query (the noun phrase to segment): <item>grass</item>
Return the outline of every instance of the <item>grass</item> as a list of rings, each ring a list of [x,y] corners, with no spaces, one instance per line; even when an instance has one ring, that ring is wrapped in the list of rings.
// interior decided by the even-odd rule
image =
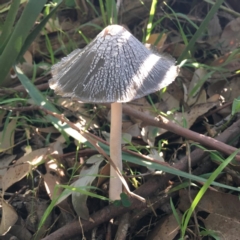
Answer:
[[[189,221],[197,205],[204,195],[204,194],[208,189],[215,179],[221,174],[225,167],[227,167],[229,163],[231,163],[236,155],[238,154],[239,150],[237,150],[237,151],[230,155],[227,159],[223,159],[221,158],[216,154],[212,152],[210,152],[211,157],[215,160],[216,159],[221,162],[222,162],[217,168],[211,175],[207,180],[203,186],[199,191],[192,203],[189,209],[189,210],[184,213],[181,225],[181,239],[185,239],[184,238],[188,225]]]
[[[55,5],[49,5],[47,10],[37,26],[34,25],[46,2],[29,0],[18,23],[14,25],[18,9],[21,3],[21,0],[15,0],[11,6],[8,12],[7,18],[2,29],[0,40],[3,43],[0,48],[0,80],[3,81],[11,68],[14,64],[16,73],[21,83],[27,91],[34,104],[56,113],[62,113],[49,99],[50,92],[40,92],[34,85],[35,76],[30,80],[16,64],[22,59],[24,53],[34,40],[48,20],[53,17],[62,1],[58,1]],[[157,25],[162,23],[167,18],[169,18],[178,31],[181,38],[186,47],[178,59],[178,64],[182,63],[182,67],[194,69],[204,67],[208,72],[189,93],[189,96],[193,96],[203,87],[206,80],[210,78],[216,71],[221,72],[225,69],[226,64],[234,59],[239,50],[234,51],[230,55],[228,60],[219,67],[212,67],[198,62],[194,57],[194,52],[199,38],[205,31],[212,17],[217,13],[224,0],[217,0],[208,13],[202,22],[199,27],[186,15],[177,12],[169,6],[165,6],[167,14],[156,21],[154,17],[157,11],[157,0],[153,0],[149,14],[144,36],[144,42],[147,41],[156,28]],[[146,160],[140,157],[143,152],[149,153],[151,148],[156,149],[160,152],[164,150],[162,146],[163,141],[166,145],[168,140],[159,140],[157,146],[151,147],[148,145],[136,145],[131,142],[125,147],[139,154],[139,157],[123,151],[123,160],[136,165],[158,170],[191,180],[196,186],[199,181],[204,183],[193,201],[188,211],[184,214],[182,220],[178,216],[174,204],[170,201],[173,213],[181,229],[181,239],[184,239],[193,212],[199,202],[210,185],[227,189],[231,191],[240,192],[239,188],[219,183],[214,181],[217,177],[223,173],[224,169],[233,159],[237,152],[234,153],[226,159],[221,158],[213,152],[209,152],[211,156],[219,161],[219,165],[214,172],[207,176],[196,176],[159,163]],[[48,126],[51,124],[58,129],[59,133],[64,135],[67,145],[69,145],[72,141],[71,137],[81,143],[75,148],[77,149],[75,159],[77,161],[80,145],[84,145],[88,148],[93,148],[92,144],[84,138],[82,134],[74,129],[69,124],[61,122],[58,118],[46,114],[42,111],[38,109],[38,113],[42,115],[42,119],[38,120],[35,116],[25,116],[21,114],[17,117],[18,121],[25,121],[33,124],[40,124]],[[60,184],[56,186],[55,191],[59,188],[65,189],[60,197],[54,198],[41,219],[38,230],[42,228],[47,218],[59,200],[71,192],[78,192],[107,202],[107,198],[94,192],[97,188],[76,188],[66,185]],[[115,1],[107,0],[105,1],[99,0],[99,10],[93,5],[89,6],[102,17],[104,26],[118,23],[118,10]],[[16,106],[21,103],[24,107],[28,102],[28,100],[17,95],[13,97],[0,99],[0,106]],[[56,52],[54,52],[49,36],[45,31],[45,38],[48,51],[48,58],[53,65],[56,61]],[[4,119],[4,133],[6,131],[14,112],[9,111]],[[195,31],[190,38],[189,33],[184,27],[182,23],[184,19]],[[153,113],[159,113],[153,98],[148,95],[148,99],[151,105]],[[236,99],[233,104],[232,115],[236,114],[239,110],[239,99]],[[100,148],[107,154],[109,154],[109,148],[107,144],[99,142]],[[78,31],[87,44],[91,41],[82,31]],[[120,203],[127,206],[129,202],[127,197],[123,195]],[[50,132],[46,137],[45,144],[47,145],[53,140]],[[138,178],[131,179],[132,185],[137,188],[139,184]],[[176,191],[189,185],[190,184],[185,182],[174,191]],[[77,167],[72,169],[71,179],[78,171]],[[212,234],[206,228],[201,234]],[[131,173],[134,174],[137,170],[129,167]],[[75,44],[73,40],[69,39],[70,45],[74,46]],[[100,29],[102,27],[92,24],[92,27]],[[21,123],[18,123],[17,127],[21,127]],[[59,41],[61,41],[61,35],[59,35]],[[38,233],[36,233],[35,239],[37,239]],[[169,32],[168,28],[163,30]],[[64,50],[68,47],[64,45]],[[66,35],[63,31],[61,34]]]

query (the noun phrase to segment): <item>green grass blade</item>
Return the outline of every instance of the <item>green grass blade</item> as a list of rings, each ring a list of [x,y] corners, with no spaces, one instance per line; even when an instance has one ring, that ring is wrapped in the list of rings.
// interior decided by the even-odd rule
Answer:
[[[195,95],[203,85],[212,75],[215,71],[212,71],[208,73],[201,78],[193,88],[190,92],[189,95],[191,97]]]
[[[130,154],[125,152],[122,152],[122,159],[129,162],[139,165],[151,168],[152,169],[156,169],[162,171],[178,176],[183,177],[187,179],[192,179],[190,180],[200,182],[204,182],[208,181],[204,178],[199,176],[192,175],[188,173],[181,171],[175,168],[166,166],[158,163],[146,160],[144,160],[141,158]],[[240,189],[235,187],[227,186],[227,185],[216,182],[213,182],[212,185],[240,192]],[[109,147],[106,145],[100,142],[99,141],[99,145],[108,155],[109,153]]]
[[[225,160],[224,160],[212,174],[209,178],[205,183],[196,196],[187,212],[187,213],[184,219],[183,220],[183,225],[181,229],[181,237],[183,238],[185,235],[186,230],[188,225],[188,223],[194,210],[201,199],[209,187],[213,182],[216,178],[231,161],[232,161],[239,151],[240,150],[238,150],[233,153]],[[215,158],[215,153],[214,156]],[[218,155],[217,157],[219,157]]]
[[[36,20],[44,6],[47,0],[35,1],[37,0],[29,0],[29,1],[24,10],[17,24],[16,25],[10,38],[0,57],[0,83],[4,81],[9,71],[15,62],[28,35]]]
[[[171,197],[170,200],[170,205],[174,216],[176,220],[179,225],[181,224],[181,221],[175,207],[173,202]]]
[[[107,25],[107,20],[104,6],[103,1],[104,0],[99,0],[99,2],[101,14],[104,24],[105,28]]]
[[[117,13],[116,4],[115,0],[107,0],[106,3],[106,9],[108,24],[117,24]]]
[[[20,3],[20,0],[16,0],[12,2],[11,6],[5,21],[4,24],[0,38],[1,47],[0,50],[0,55],[2,52],[4,47],[7,40],[10,36],[12,32],[13,25],[17,14]]]
[[[22,72],[19,68],[15,66],[15,71],[18,77],[22,84],[25,88],[30,96],[34,101],[36,105],[41,106],[50,111],[54,112],[59,113],[57,109],[45,98],[42,94],[33,84]],[[65,123],[63,123],[59,120],[52,116],[46,116],[46,117],[59,131],[61,133],[66,137],[66,134],[73,137],[74,138],[79,141],[84,142],[84,139],[81,134],[77,131],[73,129],[68,125]],[[84,143],[90,147],[92,146],[87,142]]]
[[[186,35],[183,29],[182,25],[179,20],[177,15],[173,9],[165,3],[165,4],[172,13],[172,14],[175,18],[177,23],[176,25],[178,28],[184,43],[187,47],[188,44],[188,40]]]
[[[99,14],[95,6],[91,1],[87,0],[87,2],[90,6],[98,18]]]
[[[156,11],[156,7],[158,2],[158,0],[152,0],[152,4],[151,6],[149,18],[146,31],[146,34],[145,43],[149,38],[153,29],[153,19]]]
[[[25,41],[22,47],[20,52],[19,53],[16,61],[19,61],[20,59],[30,46],[31,44],[38,35],[42,29],[46,24],[50,18],[51,18],[58,8],[62,2],[62,0],[59,0],[57,5],[52,9],[48,15],[44,17],[41,21],[28,36]]]
[[[210,21],[213,17],[214,15],[218,10],[224,1],[225,0],[217,0],[216,2],[210,10],[205,18],[202,22],[198,29],[193,36],[186,47],[181,55],[178,59],[178,64],[180,64],[189,54],[189,52],[191,52],[197,40],[201,35],[202,33],[207,27]]]
[[[199,182],[206,182],[206,179],[202,177],[192,175],[174,168],[166,166],[150,161],[144,160],[139,157],[130,154],[125,152],[122,153],[123,160],[137,164],[142,166],[149,167],[163,171],[174,175],[179,176]],[[29,94],[36,104],[45,108],[50,111],[54,112],[59,113],[55,107],[49,102],[47,100],[42,94],[32,83],[22,72],[19,68],[15,67],[15,70],[19,79]],[[45,116],[61,133],[71,136],[75,139],[83,142],[89,147],[94,148],[88,141],[84,142],[82,135],[77,131],[73,129],[68,125],[64,123],[52,116]],[[213,182],[212,185],[228,189],[235,191],[240,191],[240,189],[222,184],[221,183]],[[109,155],[109,147],[103,143],[99,142],[99,146]]]

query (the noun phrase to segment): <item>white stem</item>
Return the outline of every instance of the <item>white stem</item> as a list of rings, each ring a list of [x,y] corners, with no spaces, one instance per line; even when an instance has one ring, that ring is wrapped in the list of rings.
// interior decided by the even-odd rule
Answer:
[[[122,129],[122,103],[112,103],[111,106],[111,119],[110,140],[110,157],[117,167],[119,168],[120,172],[122,172],[122,151],[121,147]],[[109,193],[109,197],[111,200],[115,200],[120,199],[120,195],[122,192],[122,183],[113,167],[111,165],[110,167],[110,180]]]

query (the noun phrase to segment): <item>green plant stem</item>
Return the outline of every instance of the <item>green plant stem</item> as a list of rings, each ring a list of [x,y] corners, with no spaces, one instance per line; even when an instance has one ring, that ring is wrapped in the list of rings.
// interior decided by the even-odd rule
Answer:
[[[222,165],[221,163],[218,167],[212,174],[202,187],[193,201],[190,207],[187,211],[183,218],[183,222],[181,230],[181,236],[183,240],[185,235],[185,234],[188,224],[188,223],[193,212],[199,202],[209,187],[216,178],[231,161],[232,161],[239,151],[240,150],[238,150],[233,153],[225,160],[223,160]]]
[[[147,30],[145,31],[147,31],[145,41],[146,42],[149,38],[153,29],[153,19],[156,11],[156,7],[158,2],[158,0],[152,0],[152,4],[151,6],[149,18],[147,26]]]

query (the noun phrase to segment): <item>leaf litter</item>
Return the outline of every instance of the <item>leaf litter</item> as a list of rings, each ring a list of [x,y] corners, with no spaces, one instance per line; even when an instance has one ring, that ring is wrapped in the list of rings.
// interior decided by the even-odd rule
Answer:
[[[2,127],[0,131],[0,185],[2,189],[0,235],[17,236],[16,229],[21,228],[29,237],[35,234],[39,240],[56,231],[77,217],[91,222],[95,212],[107,205],[108,191],[109,165],[103,155],[99,155],[82,142],[76,141],[58,131],[43,117],[43,113],[33,108],[25,113],[20,110],[24,105],[20,103],[3,104],[0,116]],[[240,23],[239,18],[223,17],[220,11],[212,17],[205,33],[197,41],[186,64],[182,69],[176,81],[164,90],[134,101],[129,104],[132,108],[156,119],[163,114],[172,122],[187,129],[191,129],[206,135],[211,133],[218,135],[235,121],[238,116],[231,114],[238,111],[236,100],[240,94],[238,74],[239,66],[239,33]],[[177,163],[187,155],[191,161],[192,155],[188,155],[187,146],[188,142],[164,129],[151,126],[145,122],[125,114],[123,118],[123,151],[130,150],[137,154],[148,156],[157,161],[168,164]],[[237,214],[238,199],[235,192],[231,193],[217,187],[209,191],[203,196],[196,210],[197,224],[192,217],[187,235],[190,239],[200,233],[191,226],[207,229],[210,238],[215,235],[222,239],[234,239],[238,236],[239,222]],[[51,100],[59,107],[60,111],[81,129],[89,132],[98,137],[107,145],[109,132],[109,109],[98,104],[90,105],[61,98],[49,94]],[[168,201],[162,205],[167,205],[170,210],[161,212],[158,208],[152,208],[152,212],[141,216],[142,222],[137,222],[134,228],[129,228],[128,239],[175,239],[180,237],[181,228]],[[151,47],[154,51],[167,52],[176,58],[180,57],[187,45],[175,24],[171,24],[176,20],[166,18],[153,31],[147,43],[157,47]],[[164,177],[164,173],[148,166],[141,166],[127,162],[124,166],[124,176],[132,190],[150,180],[152,176]],[[188,192],[180,190],[173,198],[175,210],[180,220],[190,205],[189,199],[194,199],[197,187],[202,187],[197,181]],[[66,32],[74,26],[74,19],[67,24],[61,8],[57,19],[49,21],[42,36],[51,38],[60,28]],[[29,78],[35,78],[34,73],[36,71],[36,84],[46,84],[50,76],[39,77],[43,72],[43,67],[34,71],[32,46],[25,56],[26,63],[20,66]],[[224,184],[238,187],[239,166],[236,162],[218,177]],[[208,156],[196,165],[189,166],[190,170],[200,175],[211,172],[216,166]],[[198,18],[207,16],[193,9],[186,15],[189,20],[181,19],[183,30],[193,35],[191,20],[198,25]],[[142,28],[146,21],[129,24],[139,40],[142,36],[136,29]],[[182,183],[176,178],[171,178],[167,189]],[[51,201],[57,200],[53,206],[59,213],[51,214],[48,210]],[[39,229],[42,217],[47,212],[49,217],[45,219],[43,227]],[[172,8],[177,12],[183,11],[177,4],[172,3]],[[50,62],[49,52],[40,58]],[[105,237],[105,232],[101,229],[97,229],[99,236]],[[28,200],[25,208],[19,206],[19,202],[23,202]],[[235,112],[231,106],[225,104],[235,102]],[[20,84],[15,82],[8,88],[14,88]],[[34,46],[43,44],[35,39]],[[105,201],[93,198],[103,196]],[[166,191],[165,187],[160,187],[158,191]],[[201,1],[201,6],[211,6]],[[228,117],[230,120],[225,121],[223,126],[221,122]],[[8,119],[8,113],[15,108],[14,110]],[[22,209],[27,209],[23,218]],[[22,149],[28,149],[28,153],[24,153]],[[183,3],[187,8],[190,3]],[[11,73],[7,78],[10,83]],[[191,146],[190,151],[194,150],[195,146]],[[30,184],[29,178],[35,183]],[[71,163],[65,160],[71,158]],[[33,106],[28,102],[27,107]],[[22,133],[28,131],[27,136]],[[25,92],[24,97],[28,98]],[[225,179],[230,178],[230,182]]]

